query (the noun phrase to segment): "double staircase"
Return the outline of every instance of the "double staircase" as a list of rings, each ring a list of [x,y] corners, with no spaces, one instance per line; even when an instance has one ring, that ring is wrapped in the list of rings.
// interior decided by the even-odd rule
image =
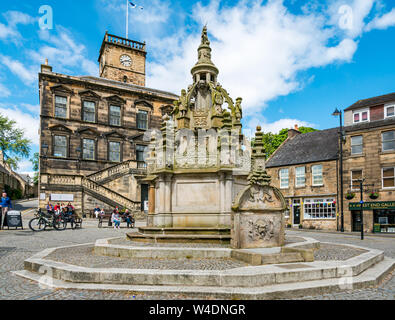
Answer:
[[[113,207],[118,206],[130,210],[128,211],[137,212],[141,211],[141,202],[133,201],[118,193],[104,186],[106,184],[127,174],[131,174],[142,177],[145,175],[145,169],[138,169],[138,163],[133,160],[128,160],[123,162],[106,168],[82,178],[82,187],[86,193],[103,202]]]
[[[113,207],[117,206],[121,208],[125,208],[132,212],[141,212],[141,205],[140,201],[134,201],[104,186],[106,184],[127,174],[132,174],[138,177],[144,177],[146,172],[144,168],[138,168],[138,163],[132,160],[128,160],[83,177],[60,175],[53,175],[49,176],[49,184],[68,186],[82,187],[83,191],[96,199]]]

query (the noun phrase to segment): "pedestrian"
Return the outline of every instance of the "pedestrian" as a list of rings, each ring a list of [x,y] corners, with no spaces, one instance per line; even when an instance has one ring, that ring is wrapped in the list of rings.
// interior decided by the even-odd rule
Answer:
[[[0,216],[0,228],[1,230],[4,224],[3,221],[3,215],[4,217],[4,221],[5,221],[8,210],[13,207],[12,206],[11,199],[8,197],[6,192],[3,192],[2,195],[0,205],[1,209]]]
[[[121,218],[120,217],[119,213],[115,208],[112,215],[112,221],[114,225],[114,229],[120,229]]]

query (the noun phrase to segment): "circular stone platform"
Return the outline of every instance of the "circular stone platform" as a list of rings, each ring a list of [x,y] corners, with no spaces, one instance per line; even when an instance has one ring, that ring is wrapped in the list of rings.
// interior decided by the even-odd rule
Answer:
[[[155,294],[160,293],[178,293],[193,297],[210,297],[222,299],[284,299],[302,296],[371,287],[376,285],[395,268],[395,259],[385,258],[382,251],[349,245],[320,243],[314,239],[293,237],[288,239],[288,244],[281,248],[234,250],[223,245],[205,244],[170,244],[138,244],[118,238],[97,240],[96,244],[47,249],[24,261],[25,270],[14,272],[20,276],[55,288],[101,290],[117,290]],[[302,258],[304,253],[312,251],[316,261],[305,261],[289,262],[288,259]],[[269,256],[271,260],[283,259],[282,264],[266,260]],[[248,259],[259,264],[248,263]]]
[[[115,268],[138,269],[150,269],[173,270],[223,270],[247,266],[246,263],[231,258],[211,259],[164,259],[142,258],[124,258],[94,255],[94,245],[92,245],[73,248],[64,248],[58,249],[46,257],[46,259],[54,261],[78,266],[94,268]]]

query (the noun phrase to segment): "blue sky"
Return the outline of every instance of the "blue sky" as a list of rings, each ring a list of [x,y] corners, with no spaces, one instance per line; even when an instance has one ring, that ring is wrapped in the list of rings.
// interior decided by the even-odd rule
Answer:
[[[177,93],[191,83],[190,69],[196,61],[202,25],[207,23],[213,51],[213,60],[220,70],[219,81],[233,97],[243,96],[244,128],[253,128],[260,123],[265,131],[275,131],[295,124],[312,126],[322,129],[338,126],[338,120],[330,115],[335,108],[345,108],[358,100],[378,95],[394,92],[395,68],[394,58],[395,46],[395,15],[394,2],[390,0],[331,0],[325,1],[309,0],[229,1],[133,0],[138,5],[143,6],[144,10],[129,8],[129,38],[148,42],[147,86]],[[125,35],[126,0],[49,0],[45,2],[34,0],[23,1],[3,0],[0,17],[0,112],[15,120],[33,142],[32,153],[38,150],[39,104],[37,74],[41,63],[47,58],[56,72],[74,75],[98,75],[97,57],[105,31],[121,36]],[[53,28],[49,30],[41,29],[39,8],[45,4],[53,9]],[[33,169],[27,159],[20,164],[19,172],[29,172]]]

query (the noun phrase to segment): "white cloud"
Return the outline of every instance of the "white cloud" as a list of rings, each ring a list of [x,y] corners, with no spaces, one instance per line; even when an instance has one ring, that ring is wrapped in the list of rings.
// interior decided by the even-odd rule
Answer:
[[[22,12],[16,11],[8,11],[2,14],[7,21],[7,25],[0,23],[0,40],[4,40],[11,41],[16,45],[20,45],[20,43],[16,41],[21,38],[21,35],[17,29],[17,25],[25,25],[33,23],[36,19]]]
[[[40,105],[33,105],[25,103],[23,103],[20,105],[29,111],[29,112],[34,114],[39,115],[40,111]]]
[[[0,83],[0,97],[3,98],[9,97],[11,94],[11,93],[8,88],[4,86],[4,85]]]
[[[374,29],[385,29],[392,26],[395,26],[395,9],[394,7],[391,11],[379,17],[374,18],[365,28],[366,32]]]
[[[1,40],[6,39],[19,37],[21,35],[15,29],[1,23],[0,24],[0,38]]]
[[[31,140],[33,144],[38,145],[39,143],[39,136],[38,132],[39,128],[39,117],[37,116],[35,117],[27,113],[26,113],[15,107],[7,107],[3,105],[0,105],[0,114],[9,118],[15,121],[18,128],[25,130],[25,137]]]
[[[98,67],[96,63],[86,57],[87,53],[86,47],[84,45],[80,44],[73,38],[71,33],[65,27],[57,26],[58,33],[50,33],[47,31],[40,31],[39,35],[41,40],[48,43],[35,51],[29,51],[30,57],[38,64],[43,63],[45,58],[48,58],[49,64],[53,66],[55,72],[71,73],[82,72],[88,75],[98,76]]]
[[[6,67],[15,75],[21,79],[26,85],[31,85],[37,81],[37,69],[33,67],[28,68],[24,66],[21,62],[13,59],[13,58],[6,56],[0,54],[0,63],[1,63]]]
[[[33,165],[29,159],[24,159],[19,162],[18,163],[18,168],[17,172],[21,174],[30,174],[28,175],[32,178],[34,176],[34,172],[32,170]]]
[[[29,15],[19,11],[8,11],[3,14],[3,15],[7,21],[9,26],[15,26],[19,24],[25,25],[34,23],[37,19],[32,17]]]
[[[220,7],[219,2],[213,0],[206,6],[199,4],[195,7],[192,16],[202,25],[207,22],[213,55],[212,60],[220,70],[219,81],[228,91],[232,97],[242,96],[246,115],[260,113],[269,100],[301,89],[307,80],[299,77],[299,73],[313,67],[321,67],[330,64],[347,62],[351,61],[358,44],[351,38],[338,39],[334,44],[328,44],[336,40],[337,30],[327,25],[327,17],[320,12],[312,12],[301,15],[295,15],[288,11],[281,1],[275,0],[264,3],[257,1],[253,3],[242,1],[233,7]],[[148,85],[152,87],[158,87],[178,93],[181,88],[185,88],[191,81],[190,69],[197,60],[196,50],[200,41],[200,33],[194,33],[178,42],[178,36],[170,37],[169,43],[178,44],[177,48],[171,47],[176,54],[166,55],[148,66]]]

